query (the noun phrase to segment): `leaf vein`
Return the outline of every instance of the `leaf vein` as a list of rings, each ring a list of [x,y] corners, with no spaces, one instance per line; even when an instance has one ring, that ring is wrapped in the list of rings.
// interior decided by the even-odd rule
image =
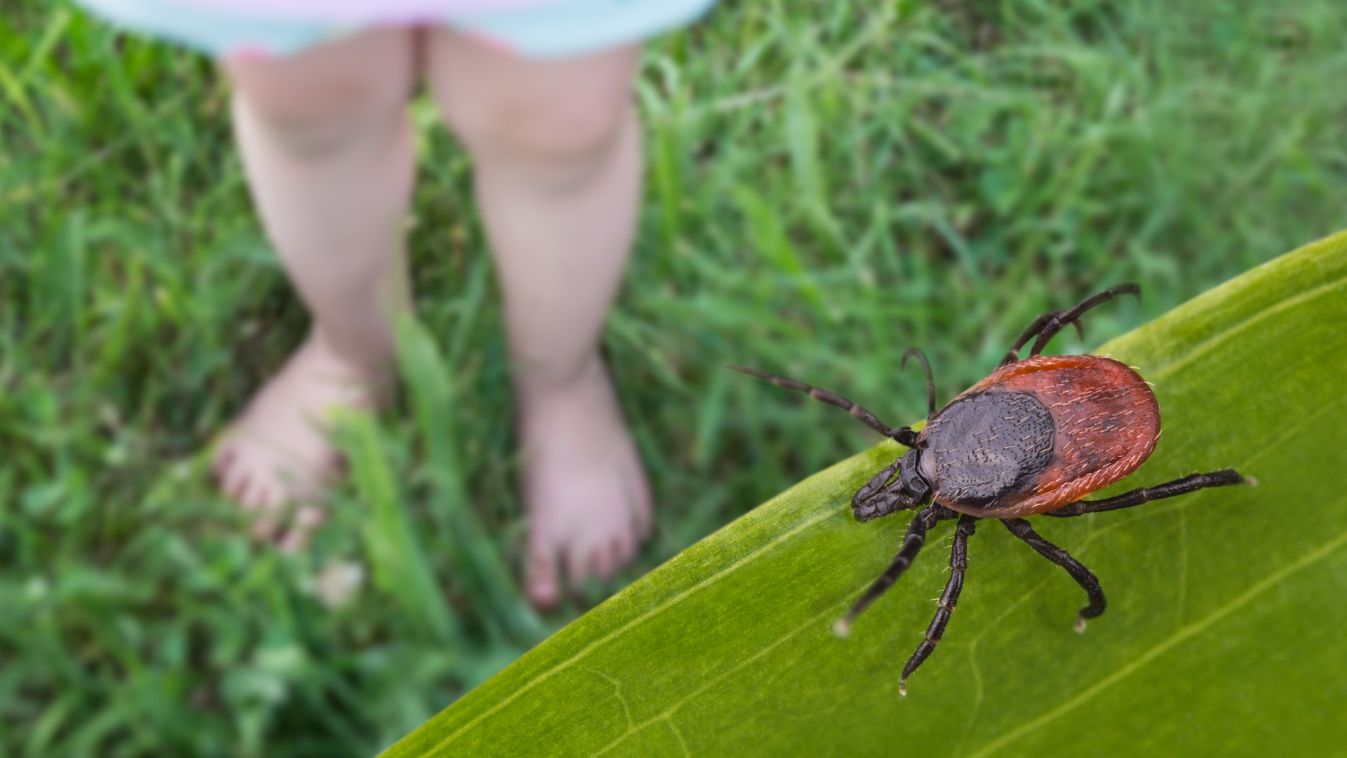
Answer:
[[[631,711],[629,703],[622,690],[622,683],[613,677],[595,668],[588,666],[579,666],[583,670],[593,674],[604,680],[612,686],[614,691],[614,696],[619,702],[622,708],[629,730],[635,730],[635,721]]]
[[[665,722],[676,738],[685,756],[691,756],[692,754],[681,731],[671,718],[667,718]]]
[[[595,650],[634,627],[658,615],[681,600],[714,583],[743,565],[770,552],[815,524],[835,515],[834,509],[828,508],[800,521],[789,530],[782,533],[688,588],[670,596],[660,603],[585,646],[568,658],[530,680],[491,707],[463,724],[429,749],[428,753],[438,753],[460,735],[481,721],[501,711],[530,690],[573,665]]]
[[[601,754],[608,751],[631,734],[663,719],[673,725],[673,717],[682,706],[693,699],[790,640],[802,631],[816,624],[820,624],[825,617],[838,614],[845,602],[838,602],[829,606],[789,631],[770,644],[709,680],[673,703],[662,712],[637,725],[600,750],[595,755]]]
[[[1034,731],[1083,704],[1105,689],[1122,680],[1178,645],[1196,636],[1251,602],[1259,596],[1296,573],[1327,557],[1347,544],[1347,530],[1331,540],[1253,585],[1243,593],[1200,620],[1181,629],[1153,646],[1142,654],[1068,700],[995,739],[973,752],[971,756],[985,756]]]
[[[1210,335],[1172,361],[1148,372],[1153,379],[1168,376],[1215,349],[1234,336],[1253,327],[1263,320],[1283,311],[1332,292],[1342,287],[1347,281],[1347,276],[1339,278],[1281,301],[1275,305]]]

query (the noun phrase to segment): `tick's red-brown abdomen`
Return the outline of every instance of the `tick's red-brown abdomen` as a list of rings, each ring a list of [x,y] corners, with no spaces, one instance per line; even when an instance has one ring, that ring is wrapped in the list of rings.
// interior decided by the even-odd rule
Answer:
[[[1079,500],[1133,472],[1152,453],[1160,432],[1159,407],[1153,392],[1136,371],[1113,359],[1087,355],[1037,356],[1003,366],[961,394],[1002,391],[1031,394],[1048,409],[1055,427],[1052,456],[1041,470],[989,504],[968,505],[940,500],[937,486],[937,500],[950,509],[981,517],[1012,518],[1047,512]]]

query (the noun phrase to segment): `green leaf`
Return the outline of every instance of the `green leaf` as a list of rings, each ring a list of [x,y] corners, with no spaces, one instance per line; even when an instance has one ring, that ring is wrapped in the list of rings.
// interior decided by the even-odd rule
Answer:
[[[1166,427],[1152,460],[1114,491],[1228,466],[1259,479],[1259,486],[1224,488],[1068,521],[1036,519],[1040,531],[1091,566],[1107,590],[1111,606],[1079,636],[1071,624],[1085,597],[1064,573],[987,520],[972,539],[966,589],[941,646],[911,681],[907,699],[897,696],[898,672],[926,628],[945,578],[951,525],[942,523],[911,571],[856,624],[848,640],[832,637],[829,625],[888,562],[907,523],[902,516],[865,524],[852,521],[846,503],[856,486],[898,452],[887,443],[817,474],[687,550],[563,630],[391,748],[387,754],[841,754],[1325,754],[1343,749],[1342,704],[1347,701],[1347,503],[1343,379],[1347,369],[1347,232],[1298,250],[1233,280],[1097,350],[1135,364],[1156,387]]]

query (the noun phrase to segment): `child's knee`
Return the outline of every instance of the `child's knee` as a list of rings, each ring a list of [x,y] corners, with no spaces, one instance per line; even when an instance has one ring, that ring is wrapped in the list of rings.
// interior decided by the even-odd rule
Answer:
[[[607,154],[627,124],[632,106],[629,97],[611,98],[560,98],[542,103],[520,103],[504,98],[489,102],[442,102],[447,122],[473,154],[491,153],[514,159],[547,162],[580,162]]]
[[[409,30],[385,29],[368,32],[290,57],[274,59],[226,59],[223,64],[251,118],[280,142],[281,146],[299,153],[325,153],[359,134],[371,124],[400,114],[411,94],[414,79],[412,34]]]
[[[635,48],[598,54],[582,60],[557,61],[527,61],[501,58],[504,54],[480,50],[465,41],[443,34],[433,41],[428,86],[450,128],[476,158],[542,165],[588,165],[606,158],[631,125],[634,108],[632,78],[639,53]]]

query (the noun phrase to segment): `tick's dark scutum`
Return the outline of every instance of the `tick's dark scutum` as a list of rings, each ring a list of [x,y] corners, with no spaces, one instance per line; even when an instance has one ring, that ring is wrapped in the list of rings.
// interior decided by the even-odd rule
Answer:
[[[1051,460],[1054,447],[1054,425],[1051,412],[1030,393],[989,390],[957,399],[938,414],[922,433],[926,443],[922,456],[938,498],[945,502],[956,502],[973,507],[993,501],[1031,481]]]

